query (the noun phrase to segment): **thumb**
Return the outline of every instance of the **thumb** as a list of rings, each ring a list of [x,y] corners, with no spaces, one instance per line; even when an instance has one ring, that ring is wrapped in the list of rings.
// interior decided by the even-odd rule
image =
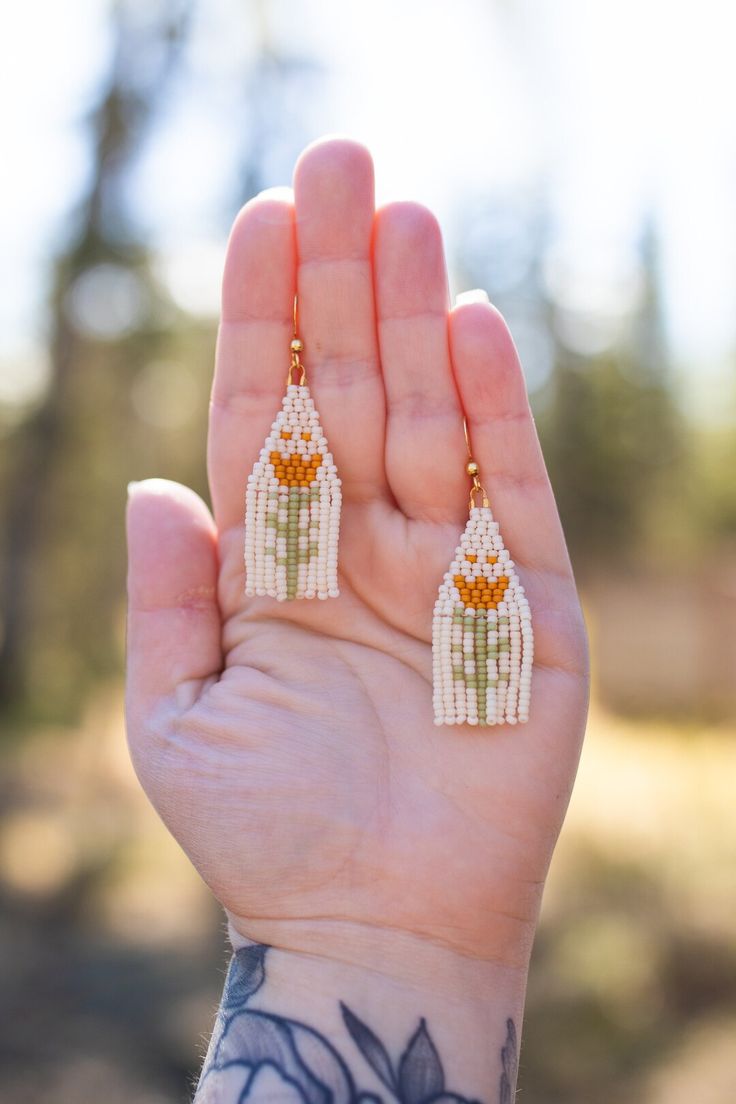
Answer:
[[[220,616],[217,601],[217,533],[211,514],[202,499],[187,487],[162,479],[152,479],[130,485],[127,514],[128,572],[127,690],[126,707],[131,736],[146,728],[146,718],[162,699],[173,697],[175,708],[186,709],[198,698],[205,682],[221,670]]]

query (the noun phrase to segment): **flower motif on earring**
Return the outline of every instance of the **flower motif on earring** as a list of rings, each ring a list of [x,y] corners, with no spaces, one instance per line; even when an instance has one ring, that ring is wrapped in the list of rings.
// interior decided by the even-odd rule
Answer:
[[[337,571],[338,543],[341,506],[341,483],[306,381],[306,372],[301,359],[303,344],[296,334],[296,300],[295,321],[286,391],[279,410],[247,482],[245,520],[245,593],[249,596],[268,596],[281,600],[337,597],[339,593]]]
[[[469,502],[469,518],[451,563],[440,586],[433,617],[433,700],[436,725],[468,724],[473,725],[515,724],[529,719],[533,657],[533,632],[529,604],[490,507],[488,497],[479,479],[479,469],[471,454],[466,422],[465,433],[468,450],[467,473],[472,479]]]

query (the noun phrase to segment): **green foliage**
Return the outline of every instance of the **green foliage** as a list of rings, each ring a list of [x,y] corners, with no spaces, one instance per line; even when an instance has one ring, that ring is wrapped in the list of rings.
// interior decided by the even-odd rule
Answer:
[[[693,496],[694,513],[705,540],[731,544],[736,537],[736,435],[731,427],[726,429],[702,430],[696,435],[697,451],[693,466],[693,479],[699,493]]]
[[[569,356],[560,359],[551,385],[551,400],[539,420],[544,450],[571,552],[581,571],[624,558],[633,558],[640,551],[654,497],[675,492],[679,473],[686,461],[680,420],[671,392],[663,381],[639,382],[625,354],[613,352],[584,363]]]

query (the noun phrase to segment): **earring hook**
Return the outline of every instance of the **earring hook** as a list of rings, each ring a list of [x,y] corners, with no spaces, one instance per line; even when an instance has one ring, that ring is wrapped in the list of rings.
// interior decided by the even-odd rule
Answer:
[[[466,473],[472,478],[472,484],[469,494],[469,502],[470,510],[479,505],[475,500],[476,495],[480,498],[480,505],[484,507],[489,507],[489,500],[486,492],[479,479],[479,466],[473,457],[469,433],[467,418],[463,415],[463,428],[468,457],[466,464]]]
[[[287,376],[287,386],[291,385],[293,381],[293,374],[299,370],[299,386],[304,385],[306,381],[306,370],[300,359],[300,354],[303,350],[303,343],[298,336],[297,322],[298,316],[298,299],[295,293],[293,307],[293,338],[290,345],[291,358],[289,370]]]

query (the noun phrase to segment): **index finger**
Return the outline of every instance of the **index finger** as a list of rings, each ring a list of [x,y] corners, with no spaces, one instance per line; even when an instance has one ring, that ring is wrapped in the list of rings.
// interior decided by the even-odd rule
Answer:
[[[243,524],[245,486],[250,472],[280,404],[285,387],[293,325],[293,309],[296,286],[296,249],[293,203],[287,188],[263,192],[247,203],[236,218],[230,237],[223,279],[221,322],[218,335],[215,372],[211,399],[208,444],[208,468],[215,519],[220,533]]]

